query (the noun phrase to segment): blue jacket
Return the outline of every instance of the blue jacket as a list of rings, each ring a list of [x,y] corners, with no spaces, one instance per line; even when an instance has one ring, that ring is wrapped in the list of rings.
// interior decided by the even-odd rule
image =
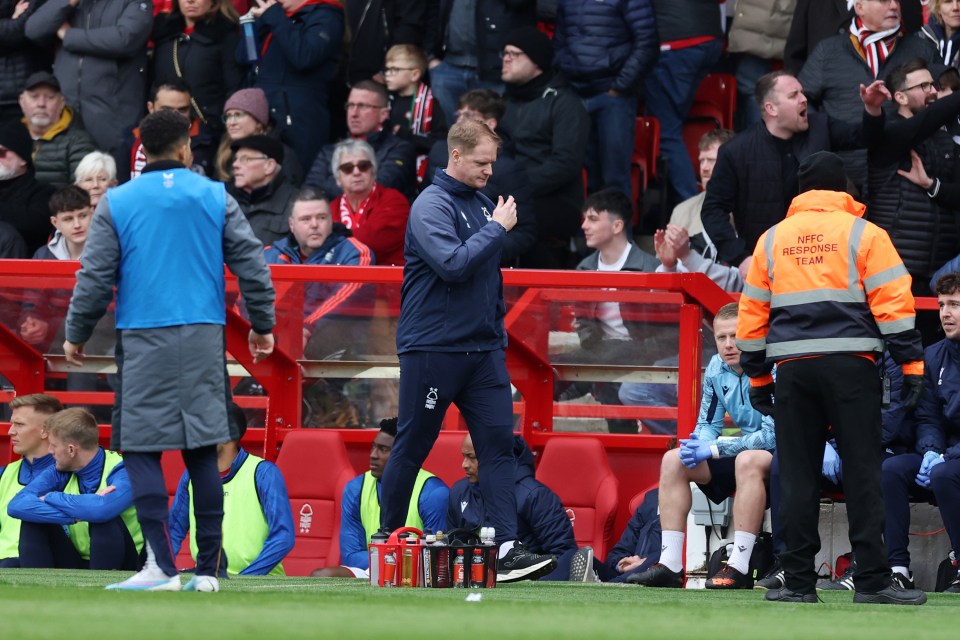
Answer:
[[[405,240],[405,262],[401,296],[401,311],[397,333],[397,354],[413,351],[490,351],[507,348],[507,337],[503,321],[505,314],[501,273],[499,266],[501,251],[507,231],[503,226],[490,220],[494,207],[490,199],[478,191],[452,178],[443,170],[438,170],[431,185],[422,192],[411,208]]]
[[[661,551],[661,527],[659,517],[659,489],[652,489],[645,496],[643,501],[629,520],[623,534],[618,542],[609,552],[604,562],[614,573],[618,573],[617,564],[624,558],[636,555],[641,558],[645,558],[644,562],[638,567],[623,574],[618,574],[614,581],[620,582],[628,575],[644,571],[659,560]]]
[[[360,498],[364,476],[361,474],[346,484],[342,496],[341,524],[339,541],[342,566],[364,569],[369,569],[368,545],[369,541],[361,520]],[[418,512],[426,530],[434,531],[447,530],[446,513],[449,491],[443,481],[434,476],[425,481],[418,500]],[[382,483],[378,480],[376,485],[378,498],[382,490]]]
[[[533,553],[560,555],[569,551],[576,551],[578,547],[575,539],[571,522],[558,496],[548,487],[534,478],[533,454],[521,436],[515,436],[514,453],[517,460],[515,493],[517,506],[517,530],[520,541]],[[455,483],[450,491],[447,514],[447,525],[450,529],[461,528],[475,531],[489,524],[479,484],[471,484],[466,477]]]
[[[717,440],[723,430],[724,418],[727,413],[741,432],[741,437],[726,439],[717,442],[719,457],[735,456],[743,450],[774,450],[776,445],[773,419],[753,409],[748,395],[750,384],[748,376],[734,372],[717,354],[713,356],[708,364],[704,377],[700,411],[694,433],[701,440]]]
[[[8,515],[28,522],[69,525],[79,521],[99,523],[109,521],[119,516],[134,503],[128,475],[123,463],[117,464],[107,477],[107,484],[116,487],[115,491],[103,496],[96,495],[102,477],[105,455],[102,447],[90,462],[82,469],[74,473],[58,472],[53,464],[38,475],[12,499],[8,507]],[[81,495],[70,495],[61,493],[74,474],[78,479]]]
[[[563,73],[571,85],[580,95],[588,97],[613,89],[628,94],[635,94],[641,85],[644,77],[653,67],[659,55],[660,43],[654,11],[650,0],[559,0],[557,4],[556,30],[554,34],[555,64]]]
[[[18,478],[19,483],[24,486],[28,485],[31,481],[49,468],[53,467],[55,462],[52,455],[49,454],[35,458],[32,463],[24,457],[19,469]],[[1,476],[6,466],[0,466],[0,474]],[[0,508],[5,508],[1,504]]]
[[[328,86],[336,74],[337,62],[343,39],[344,15],[339,3],[311,1],[303,5],[288,17],[280,5],[267,9],[255,23],[256,40],[260,59],[254,71],[255,77],[254,86],[263,89],[268,99],[272,118],[282,132],[282,139],[295,149],[301,166],[310,166],[322,146],[328,142],[329,133]],[[238,48],[238,59],[243,60],[244,44],[242,38]]]
[[[253,562],[240,572],[240,575],[267,575],[289,552],[295,544],[295,535],[290,503],[284,479],[278,468],[272,463],[265,461],[257,466],[254,478],[257,493],[269,530],[261,552]],[[178,551],[190,527],[189,520],[189,476],[185,471],[180,480],[169,515],[168,525],[172,548]],[[221,481],[229,482],[235,475],[249,455],[245,450],[241,449],[232,463],[229,472]]]
[[[924,387],[922,396],[915,412],[917,436],[916,451],[921,454],[932,451],[943,454],[946,460],[960,458],[960,344],[947,338],[925,348],[924,356]]]
[[[351,233],[342,223],[334,223],[332,232],[321,247],[314,251],[304,262],[299,247],[291,233],[263,250],[266,264],[345,265],[365,266],[374,264],[375,260],[373,253],[366,245],[353,238]],[[315,333],[317,324],[349,300],[352,305],[367,303],[373,292],[372,287],[366,287],[360,283],[316,282],[305,286],[304,305],[305,325],[310,332]]]

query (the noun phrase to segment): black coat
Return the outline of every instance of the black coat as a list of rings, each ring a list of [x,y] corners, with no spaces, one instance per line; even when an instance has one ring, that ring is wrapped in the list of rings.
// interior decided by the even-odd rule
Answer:
[[[551,74],[542,75],[523,86],[508,85],[506,92],[506,111],[499,128],[507,133],[516,145],[518,159],[524,167],[530,182],[535,203],[539,239],[550,238],[563,241],[575,234],[579,227],[584,195],[582,173],[590,124],[588,115],[581,99],[560,76]]]
[[[18,111],[18,98],[29,75],[43,69],[49,69],[52,61],[49,51],[28,40],[25,34],[25,25],[29,17],[43,4],[45,0],[33,0],[25,12],[16,19],[12,18],[18,0],[0,0],[0,107]]]
[[[27,246],[27,255],[31,255],[40,247],[46,243],[53,230],[50,221],[49,200],[54,190],[52,186],[36,181],[32,169],[23,175],[9,180],[0,181],[0,221],[10,224],[19,232]]]
[[[346,79],[350,85],[372,77],[383,69],[385,53],[394,44],[411,44],[423,49],[424,27],[427,21],[427,0],[349,0],[345,0],[344,5],[347,29],[350,35],[349,53],[346,63]]]
[[[779,145],[761,121],[720,147],[712,177],[709,181],[701,214],[704,229],[716,245],[720,260],[735,266],[751,255],[758,239],[769,227],[783,220],[792,200],[800,192],[795,169],[784,172]],[[864,116],[862,126],[853,125],[816,113],[809,113],[809,130],[793,136],[788,142],[791,161],[798,165],[803,159],[816,152],[866,147],[865,141],[877,139],[882,133],[884,118]],[[729,223],[729,212],[733,212],[734,228]]]
[[[235,57],[239,36],[239,26],[218,12],[211,21],[198,22],[192,35],[184,35],[185,22],[181,13],[159,14],[154,23],[152,38],[155,44],[154,56],[152,61],[153,83],[179,78],[173,59],[175,48],[183,81],[190,87],[192,96],[208,125],[218,138],[224,129],[221,118],[224,102],[240,85],[241,71]]]

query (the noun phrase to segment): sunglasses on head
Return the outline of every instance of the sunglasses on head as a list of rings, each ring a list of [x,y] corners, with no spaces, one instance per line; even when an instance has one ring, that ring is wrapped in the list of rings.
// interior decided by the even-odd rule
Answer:
[[[353,173],[354,169],[358,169],[364,173],[370,171],[373,165],[369,160],[363,160],[356,163],[349,162],[341,164],[338,168],[340,172],[347,173]]]

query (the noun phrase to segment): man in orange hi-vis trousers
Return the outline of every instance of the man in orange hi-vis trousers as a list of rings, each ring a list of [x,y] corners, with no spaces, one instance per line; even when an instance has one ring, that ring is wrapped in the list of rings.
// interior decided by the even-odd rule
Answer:
[[[801,162],[798,173],[800,193],[792,202],[785,220],[767,230],[758,240],[740,301],[737,336],[742,368],[751,379],[750,397],[754,409],[774,417],[781,478],[781,512],[786,549],[781,556],[786,586],[766,592],[766,600],[816,603],[814,558],[820,547],[818,531],[821,461],[830,427],[842,460],[849,519],[849,538],[859,566],[854,578],[856,603],[923,604],[927,598],[922,591],[892,585],[882,536],[884,520],[880,481],[882,381],[875,362],[886,348],[904,371],[903,400],[908,410],[917,404],[923,385],[922,339],[915,327],[915,312],[910,277],[886,232],[862,218],[866,208],[844,192],[847,181],[841,158],[829,152],[817,152]],[[775,384],[771,374],[774,363],[778,366]]]

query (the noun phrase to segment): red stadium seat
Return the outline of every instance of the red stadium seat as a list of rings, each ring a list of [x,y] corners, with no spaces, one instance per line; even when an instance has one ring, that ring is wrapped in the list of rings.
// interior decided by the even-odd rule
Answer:
[[[287,575],[298,576],[309,575],[313,569],[338,564],[340,559],[338,540],[340,524],[340,509],[342,492],[346,483],[356,475],[347,455],[346,449],[338,433],[331,431],[297,429],[286,436],[277,460],[277,465],[285,478],[296,528],[296,540],[294,548],[282,562]]]
[[[604,558],[612,545],[614,520],[617,512],[619,484],[608,462],[606,453],[600,441],[592,438],[552,438],[546,444],[539,467],[536,472],[536,478],[551,488],[559,497],[572,521],[576,540],[579,546],[592,545],[596,557]]]
[[[715,73],[707,75],[701,83],[695,95],[694,102],[687,116],[688,119],[713,119],[720,128],[734,129],[734,116],[736,105],[737,92],[736,79],[732,74]]]
[[[424,464],[423,468],[437,476],[449,487],[465,476],[462,464],[463,458],[461,450],[461,443],[468,432],[459,430],[441,430],[438,438]]]
[[[647,190],[650,180],[657,177],[657,160],[659,156],[660,136],[660,128],[659,121],[652,117],[636,117],[635,141],[631,162],[630,180],[631,184],[631,199],[634,208],[632,226],[636,227],[640,221],[640,203],[643,193]]]

